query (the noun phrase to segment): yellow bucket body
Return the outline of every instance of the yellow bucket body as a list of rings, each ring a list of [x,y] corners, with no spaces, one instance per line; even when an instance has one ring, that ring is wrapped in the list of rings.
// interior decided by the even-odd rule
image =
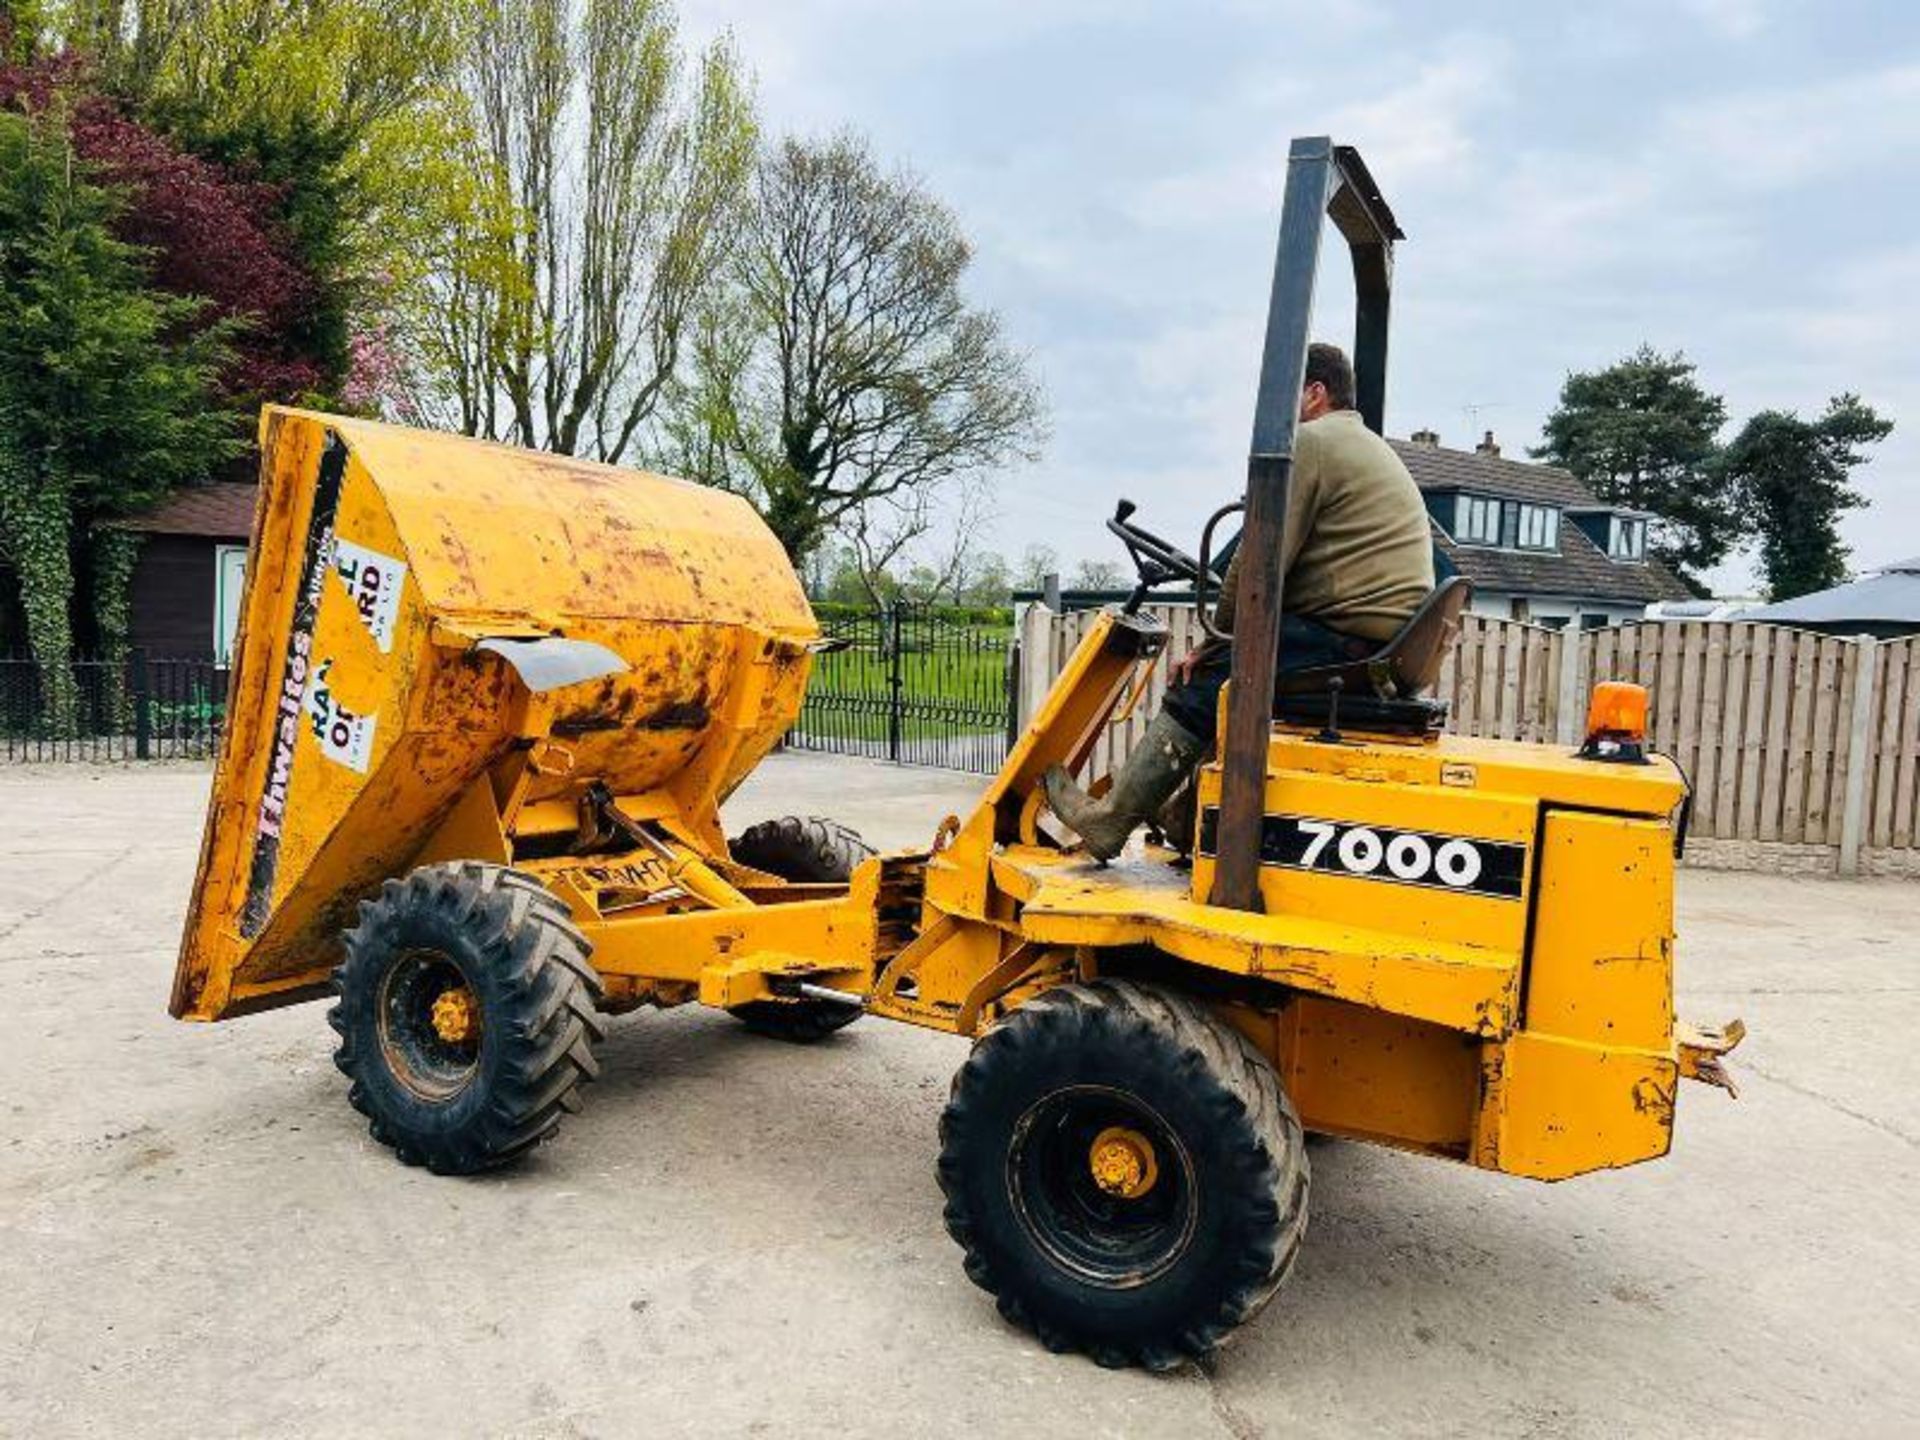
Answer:
[[[460,437],[273,407],[262,418],[262,478],[223,742],[171,1004],[174,1015],[205,1020],[311,997],[323,986],[358,901],[410,865],[465,793],[516,747],[538,757],[527,803],[574,802],[596,783],[617,796],[647,796],[694,835],[718,841],[717,806],[798,716],[817,625],[781,545],[742,498],[683,481]]]

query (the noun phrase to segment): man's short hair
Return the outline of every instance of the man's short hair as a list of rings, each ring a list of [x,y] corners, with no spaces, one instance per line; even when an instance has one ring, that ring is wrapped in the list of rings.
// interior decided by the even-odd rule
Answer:
[[[1330,405],[1335,410],[1353,409],[1355,401],[1355,382],[1352,366],[1343,350],[1329,343],[1315,342],[1308,347],[1304,384],[1319,383],[1325,387]]]

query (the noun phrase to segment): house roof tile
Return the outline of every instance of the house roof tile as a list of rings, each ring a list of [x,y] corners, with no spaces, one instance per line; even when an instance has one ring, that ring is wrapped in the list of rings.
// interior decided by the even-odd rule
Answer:
[[[1555,467],[1409,441],[1389,441],[1423,490],[1463,489],[1499,497],[1571,507],[1596,507],[1599,500],[1568,471]]]

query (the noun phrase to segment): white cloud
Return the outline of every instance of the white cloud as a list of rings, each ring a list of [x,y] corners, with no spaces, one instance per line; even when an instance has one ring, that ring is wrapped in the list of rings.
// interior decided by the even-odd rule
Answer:
[[[1399,75],[1363,99],[1328,103],[1340,87],[1288,75],[1229,90],[1217,103],[1230,108],[1240,117],[1226,130],[1260,137],[1230,157],[1157,177],[1139,186],[1125,207],[1129,216],[1141,224],[1167,228],[1203,226],[1252,217],[1273,217],[1291,134],[1326,133],[1362,149],[1377,174],[1410,177],[1423,190],[1461,184],[1476,152],[1474,129],[1486,111],[1499,105],[1507,92],[1505,73],[1511,52],[1504,41],[1472,36],[1452,41],[1437,58],[1423,59],[1411,53],[1381,56],[1380,71]]]
[[[1758,89],[1680,105],[1671,110],[1663,127],[1667,161],[1720,188],[1775,190],[1905,160],[1920,152],[1920,64],[1903,64],[1795,87]]]
[[[1327,129],[1344,142],[1359,146],[1377,172],[1411,178],[1423,190],[1449,186],[1463,180],[1478,151],[1477,132],[1486,122],[1488,110],[1497,110],[1509,95],[1510,46],[1502,40],[1474,35],[1454,40],[1439,58],[1421,63],[1408,81],[1377,96],[1349,103],[1332,112]]]
[[[1728,0],[1591,0],[1570,14],[1553,7],[1495,7],[1257,0],[1149,4],[1146,0],[973,0],[965,5],[865,0],[683,0],[691,35],[729,24],[762,80],[763,107],[773,128],[858,126],[955,204],[979,246],[978,284],[1045,373],[1055,402],[1055,439],[1046,462],[1002,486],[1007,538],[1041,533],[1069,559],[1109,553],[1099,522],[1124,486],[1170,534],[1188,533],[1238,482],[1288,136],[1324,132],[1361,146],[1412,236],[1400,257],[1390,421],[1401,433],[1423,423],[1466,439],[1465,404],[1500,402],[1485,418],[1516,454],[1550,407],[1566,370],[1604,364],[1643,340],[1690,353],[1739,419],[1765,405],[1817,411],[1831,391],[1852,386],[1901,423],[1862,481],[1876,507],[1845,522],[1863,563],[1920,548],[1920,392],[1910,337],[1920,332],[1920,255],[1905,247],[1920,201],[1920,13],[1900,0],[1841,0],[1817,9]],[[1331,334],[1343,266],[1327,264],[1322,289]]]
[[[1681,8],[1703,22],[1708,28],[1729,39],[1746,40],[1760,33],[1768,24],[1767,6],[1760,0],[1681,0]]]

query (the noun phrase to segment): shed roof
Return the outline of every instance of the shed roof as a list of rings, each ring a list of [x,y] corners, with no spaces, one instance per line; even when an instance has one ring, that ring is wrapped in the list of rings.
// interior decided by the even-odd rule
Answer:
[[[1741,613],[1741,619],[1788,624],[1819,625],[1869,624],[1920,626],[1920,556],[1913,561],[1901,562],[1870,577]]]
[[[124,517],[113,523],[118,528],[146,533],[202,537],[223,540],[245,540],[250,536],[258,486],[252,483],[214,482],[183,488],[145,514]]]

